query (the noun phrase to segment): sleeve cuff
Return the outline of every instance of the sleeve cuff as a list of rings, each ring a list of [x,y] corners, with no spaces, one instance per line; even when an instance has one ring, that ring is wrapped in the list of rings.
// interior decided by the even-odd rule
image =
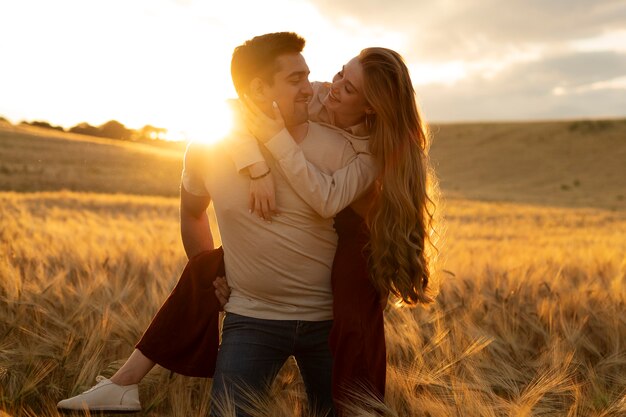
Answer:
[[[252,147],[249,149],[242,149],[231,156],[238,172],[256,163],[265,161],[265,159],[258,148],[259,147]]]

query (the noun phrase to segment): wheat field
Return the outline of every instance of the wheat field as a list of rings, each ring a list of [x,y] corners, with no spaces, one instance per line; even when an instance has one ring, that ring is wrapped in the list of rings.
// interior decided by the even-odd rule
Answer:
[[[372,401],[368,407],[353,410],[354,416],[626,416],[626,211],[611,206],[583,207],[579,204],[538,204],[534,201],[486,202],[451,194],[438,208],[444,217],[438,267],[439,295],[432,307],[411,309],[389,306],[386,312],[386,334],[388,350],[388,382],[385,404]],[[111,376],[131,352],[136,341],[174,285],[185,263],[178,227],[178,200],[168,192],[154,192],[152,196],[132,191],[113,193],[102,184],[92,185],[96,192],[57,190],[24,192],[0,191],[0,416],[57,416],[56,401],[92,386],[96,375]],[[139,386],[145,416],[195,416],[208,415],[210,380],[181,377],[156,367]],[[258,399],[258,416],[304,416],[305,394],[294,362],[288,362],[271,388],[271,395]],[[14,174],[0,171],[0,180],[15,185]],[[111,175],[115,178],[132,175],[118,170]],[[13,134],[11,143],[19,147],[31,142],[17,142]],[[162,164],[162,156],[143,165]]]

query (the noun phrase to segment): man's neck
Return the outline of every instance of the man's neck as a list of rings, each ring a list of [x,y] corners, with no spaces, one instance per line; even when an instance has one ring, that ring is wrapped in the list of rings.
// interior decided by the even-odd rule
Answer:
[[[296,143],[301,143],[305,138],[307,136],[309,124],[310,123],[306,122],[295,126],[290,126],[286,128]]]

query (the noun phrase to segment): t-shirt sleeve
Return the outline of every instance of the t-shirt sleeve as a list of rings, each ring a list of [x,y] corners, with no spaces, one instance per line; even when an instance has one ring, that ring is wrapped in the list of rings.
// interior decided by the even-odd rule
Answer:
[[[190,193],[197,196],[209,196],[209,194],[205,187],[203,175],[203,156],[204,150],[202,146],[191,142],[187,147],[184,158],[181,182],[185,190]]]
[[[347,138],[342,157],[345,166],[331,174],[324,173],[306,159],[302,150],[295,142],[287,130],[283,129],[280,133],[268,141],[265,145],[275,158],[281,171],[298,195],[321,216],[327,218],[334,216],[364,193],[375,180],[377,173],[376,165],[372,156],[366,152],[357,152]]]

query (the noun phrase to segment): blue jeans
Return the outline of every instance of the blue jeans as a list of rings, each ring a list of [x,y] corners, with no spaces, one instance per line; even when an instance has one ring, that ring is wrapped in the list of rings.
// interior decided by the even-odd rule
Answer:
[[[332,320],[322,321],[267,320],[247,317],[227,312],[223,323],[222,340],[219,350],[212,388],[211,416],[220,416],[219,408],[213,405],[228,396],[234,399],[238,417],[248,416],[244,408],[250,403],[245,393],[251,391],[263,393],[267,389],[287,359],[293,354],[305,384],[310,408],[318,412],[327,412],[333,416],[331,389],[332,358],[328,343]]]

